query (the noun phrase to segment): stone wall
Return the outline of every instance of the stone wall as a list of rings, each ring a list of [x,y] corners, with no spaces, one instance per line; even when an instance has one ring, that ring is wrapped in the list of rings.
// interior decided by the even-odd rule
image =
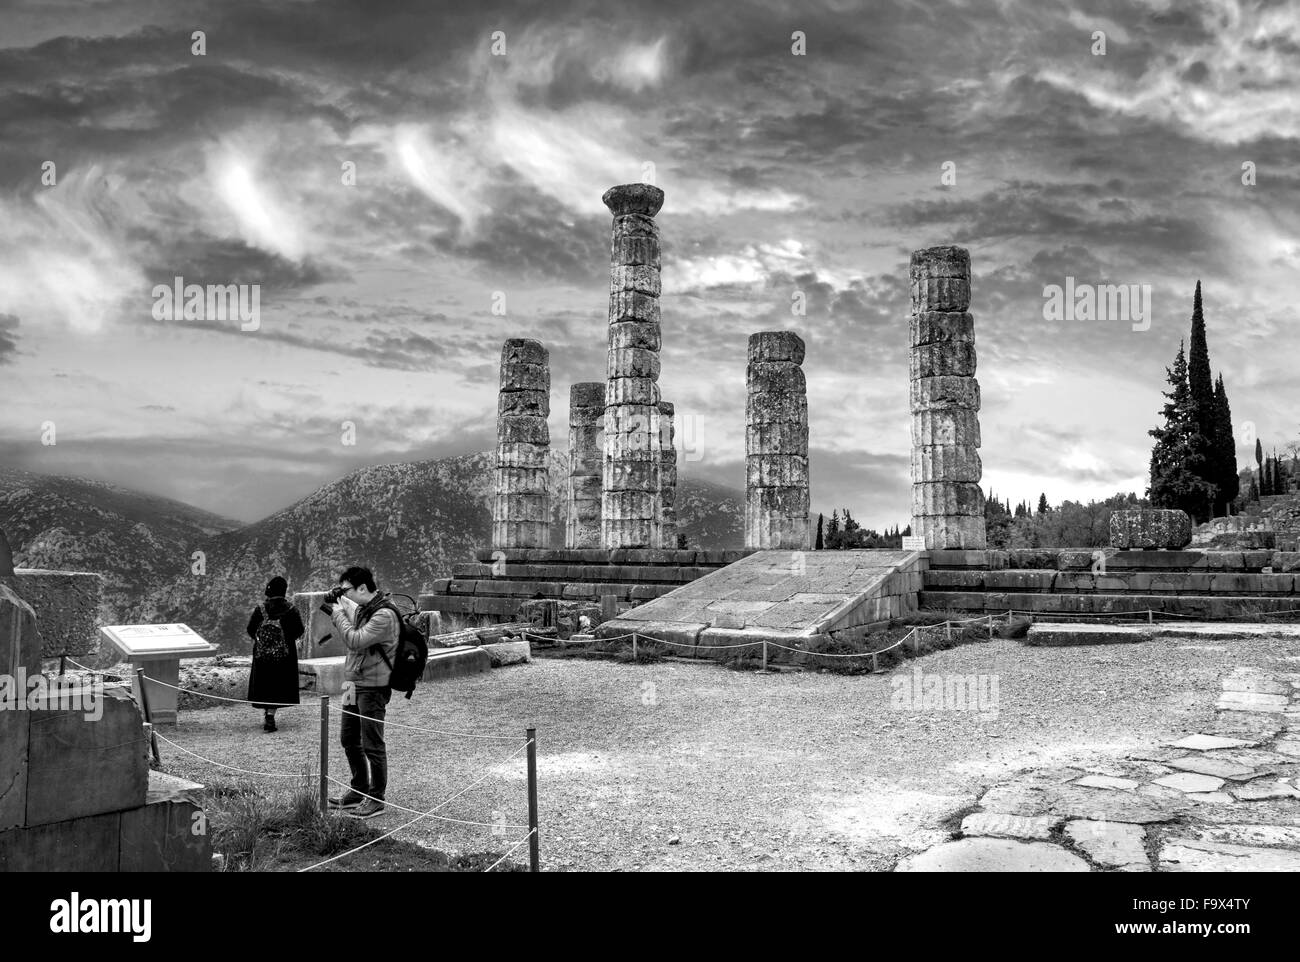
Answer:
[[[196,785],[149,771],[147,733],[138,706],[126,691],[82,681],[71,687],[37,688],[21,709],[8,705],[0,714],[0,871],[208,871],[211,867],[211,843],[207,832],[194,832],[195,816],[201,812]],[[23,678],[23,694],[32,691],[31,680],[40,678],[41,649],[35,613],[9,586],[0,583],[0,662],[15,679]]]
[[[62,654],[77,657],[91,655],[98,651],[98,633],[104,578],[96,573],[17,568],[9,577],[0,576],[0,583],[7,584],[34,610],[40,629],[43,657],[55,658]]]

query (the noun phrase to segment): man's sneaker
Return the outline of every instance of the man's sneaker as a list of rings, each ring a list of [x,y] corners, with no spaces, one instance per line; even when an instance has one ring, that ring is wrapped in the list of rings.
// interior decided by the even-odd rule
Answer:
[[[363,795],[354,790],[350,790],[341,797],[332,797],[328,799],[329,808],[346,809],[354,809],[362,805],[362,803],[367,801]]]
[[[351,817],[359,819],[367,819],[375,817],[381,814],[385,811],[385,806],[383,802],[372,799],[366,799],[363,804],[349,813]]]

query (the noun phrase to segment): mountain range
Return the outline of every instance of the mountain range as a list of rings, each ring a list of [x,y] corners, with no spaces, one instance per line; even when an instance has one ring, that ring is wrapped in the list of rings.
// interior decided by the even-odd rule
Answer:
[[[103,624],[184,622],[228,652],[247,648],[244,627],[270,576],[287,577],[291,590],[324,589],[347,564],[370,566],[382,588],[415,595],[490,544],[493,454],[485,452],[449,458],[365,467],[325,485],[302,500],[248,526],[180,502],[100,482],[0,469],[0,525],[13,547],[17,567],[101,572],[107,580],[100,618]],[[743,492],[709,482],[683,478],[676,494],[680,530],[693,548],[739,547],[743,539]],[[556,545],[562,544],[566,454],[552,451],[550,469]]]

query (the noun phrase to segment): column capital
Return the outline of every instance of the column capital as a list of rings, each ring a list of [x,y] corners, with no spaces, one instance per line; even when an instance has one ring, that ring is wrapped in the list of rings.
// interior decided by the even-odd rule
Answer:
[[[653,218],[660,210],[664,201],[664,192],[658,187],[642,183],[613,186],[602,195],[602,201],[615,217],[630,214],[639,214]]]

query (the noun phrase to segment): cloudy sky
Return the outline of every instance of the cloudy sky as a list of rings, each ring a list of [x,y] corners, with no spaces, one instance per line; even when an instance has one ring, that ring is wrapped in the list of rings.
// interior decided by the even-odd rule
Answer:
[[[755,330],[794,328],[807,340],[814,511],[847,505],[868,526],[908,520],[907,261],[912,249],[955,242],[972,250],[986,485],[1007,498],[1085,498],[1142,489],[1165,369],[1187,331],[1195,280],[1203,280],[1212,365],[1225,376],[1245,460],[1256,430],[1267,444],[1295,439],[1300,238],[1300,19],[1287,3],[1098,2],[640,3],[245,2],[241,0],[0,0],[0,460],[17,468],[114,480],[251,522],[360,465],[459,454],[492,447],[499,343],[507,336],[536,336],[552,351],[552,439],[566,440],[568,384],[604,377],[610,216],[599,200],[607,186],[650,179],[663,188],[663,396],[678,405],[683,474],[743,485],[745,340]],[[180,275],[189,284],[260,284],[261,327],[245,332],[237,319],[155,319],[153,288]],[[1081,284],[1150,285],[1150,329],[1130,318],[1045,321],[1043,288]],[[356,424],[356,444],[343,444],[343,421]]]

